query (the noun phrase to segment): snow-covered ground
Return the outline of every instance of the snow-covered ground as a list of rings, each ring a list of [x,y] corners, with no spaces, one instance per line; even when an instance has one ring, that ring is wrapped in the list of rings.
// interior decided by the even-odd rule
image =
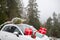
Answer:
[[[60,40],[60,38],[50,37],[49,36],[50,40]]]

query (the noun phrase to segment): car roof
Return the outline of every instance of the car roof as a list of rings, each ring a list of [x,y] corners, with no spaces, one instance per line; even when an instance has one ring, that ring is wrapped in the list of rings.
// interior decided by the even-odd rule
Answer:
[[[17,27],[18,25],[20,29],[24,32],[25,28],[31,28],[33,31],[37,31],[36,30],[33,26],[26,24],[17,24]]]

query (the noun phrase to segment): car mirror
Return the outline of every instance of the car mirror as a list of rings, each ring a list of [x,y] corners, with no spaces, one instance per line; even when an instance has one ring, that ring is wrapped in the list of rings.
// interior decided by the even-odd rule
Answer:
[[[19,36],[18,32],[14,32],[14,33],[18,38]]]

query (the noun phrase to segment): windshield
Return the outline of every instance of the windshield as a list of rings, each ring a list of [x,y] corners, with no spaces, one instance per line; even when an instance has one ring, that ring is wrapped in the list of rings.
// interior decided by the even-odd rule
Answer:
[[[37,30],[34,28],[34,27],[27,24],[17,24],[22,31],[23,33],[25,29],[26,28],[30,28],[34,31],[33,32]]]

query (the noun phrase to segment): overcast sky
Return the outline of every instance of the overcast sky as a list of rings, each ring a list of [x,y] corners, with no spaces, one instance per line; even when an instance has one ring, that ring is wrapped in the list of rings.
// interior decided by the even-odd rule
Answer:
[[[55,11],[57,14],[60,13],[60,0],[37,0],[38,8],[40,12],[39,15],[40,13],[40,19],[43,23],[44,22],[46,21],[48,17],[52,16],[53,12]],[[28,0],[23,0],[24,6],[26,7],[28,3]]]

